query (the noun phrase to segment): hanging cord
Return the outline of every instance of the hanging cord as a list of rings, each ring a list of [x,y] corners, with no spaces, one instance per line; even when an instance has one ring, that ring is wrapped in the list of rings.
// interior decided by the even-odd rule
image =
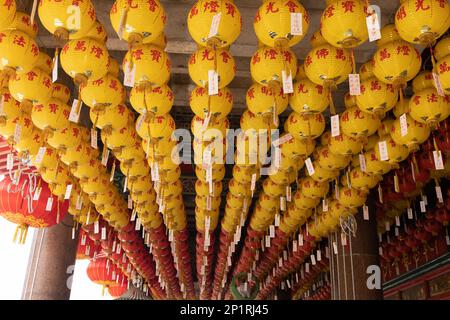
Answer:
[[[336,261],[337,271],[337,286],[338,294],[337,296],[338,300],[341,300],[340,287],[340,274],[339,257],[339,252],[337,252],[336,255],[337,263]],[[337,249],[338,248],[337,235],[337,231],[335,231],[334,234],[334,238],[336,245]],[[334,252],[333,253],[334,255]]]
[[[352,291],[353,300],[356,300],[355,287],[354,270],[353,256],[352,243],[352,237],[353,237],[350,233],[349,238],[350,258],[351,273]]]
[[[332,234],[329,234],[328,238],[329,240],[328,246],[330,254],[330,270],[331,290],[332,288],[331,295],[331,300],[335,300],[335,291],[334,272],[334,254],[332,246]]]

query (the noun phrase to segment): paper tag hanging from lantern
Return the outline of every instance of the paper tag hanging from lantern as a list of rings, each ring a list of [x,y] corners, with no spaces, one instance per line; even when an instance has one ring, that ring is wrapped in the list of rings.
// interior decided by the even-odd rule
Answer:
[[[347,244],[347,239],[346,234],[342,233],[341,234],[341,244],[342,246],[346,246]]]
[[[367,205],[364,205],[363,208],[363,219],[365,220],[369,220],[369,209]]]
[[[275,225],[277,227],[279,227],[280,223],[280,215],[278,212],[275,216],[274,226]]]
[[[367,171],[366,167],[366,163],[364,154],[359,154],[359,158],[360,168],[362,172],[366,172]]]
[[[286,211],[286,198],[284,197],[280,197],[280,210],[282,211]]]
[[[406,136],[408,133],[407,117],[406,114],[402,114],[399,118],[400,122],[400,126],[401,134],[402,137]]]
[[[22,129],[20,124],[17,123],[15,126],[14,135],[14,140],[16,143],[20,143],[21,137],[21,133]]]
[[[433,154],[435,167],[436,170],[444,170],[444,165],[441,151],[440,150],[436,150],[432,152],[434,153]]]
[[[422,213],[425,213],[426,211],[426,206],[424,201],[422,201],[424,200],[420,201],[420,209]]]
[[[442,190],[440,186],[436,186],[435,188],[436,192],[436,196],[439,203],[443,203],[444,202],[442,192]]]
[[[4,109],[4,105],[5,99],[3,94],[2,93],[0,100],[0,116],[4,116],[6,115]]]
[[[105,145],[104,147],[104,152],[102,152],[102,157],[101,164],[106,167],[107,165],[110,153],[110,151]]]
[[[305,161],[305,164],[307,168],[308,173],[310,176],[314,175],[315,171],[312,163],[311,158],[307,158]]]
[[[95,149],[98,149],[98,133],[96,129],[95,128],[91,128],[91,147]]]
[[[317,256],[317,261],[321,261],[322,260],[321,257],[321,250],[317,250],[317,254],[316,252]]]
[[[99,222],[98,220],[94,222],[94,234],[98,234],[100,232],[99,227]]]
[[[349,74],[349,87],[350,95],[355,96],[361,95],[361,91],[360,78],[359,74]]]
[[[12,169],[14,166],[14,157],[13,153],[8,153],[7,156],[7,163],[6,168],[8,171],[12,170]]]
[[[270,246],[270,237],[268,234],[265,238],[265,247],[269,248]]]
[[[377,12],[373,12],[372,14],[366,17],[366,23],[368,31],[369,38],[369,42],[372,42],[381,39],[380,23],[379,20]]]
[[[274,225],[270,225],[269,228],[269,234],[270,238],[275,238],[275,227]]]
[[[219,87],[218,89],[219,83],[219,77],[218,72],[217,72],[214,70],[208,70],[208,95],[212,96],[214,95],[218,95],[219,91]]]
[[[300,247],[301,245],[301,248],[304,244],[303,238],[303,234],[300,233],[298,237],[298,242]]]
[[[131,216],[130,221],[135,221],[136,217],[136,211],[135,208],[132,212]]]
[[[302,13],[291,13],[291,35],[296,36],[298,36],[303,35],[302,17]]]
[[[328,206],[328,201],[326,198],[322,200],[322,211],[324,212],[328,212],[329,207]]]
[[[80,116],[82,107],[82,102],[79,103],[81,103],[79,109],[78,106],[79,101],[76,99],[74,99],[72,103],[71,110],[69,116],[69,121],[76,123],[80,122],[79,121]]]
[[[286,94],[290,94],[294,92],[293,87],[292,73],[293,72],[289,71],[289,76],[285,70],[282,70],[282,75],[283,93]]]
[[[413,213],[412,208],[407,208],[407,215],[409,220],[412,220],[413,218]]]
[[[73,186],[72,184],[68,184],[66,188],[64,199],[66,200],[70,198],[71,193]]]
[[[332,116],[331,115],[330,121],[331,119],[331,136],[334,137],[340,136],[340,130],[339,115],[337,114]]]
[[[253,175],[252,173],[251,182],[251,194],[252,198],[253,198],[256,185],[256,179],[257,177],[255,172]]]
[[[292,244],[292,248],[293,252],[297,252],[298,250],[298,244],[297,240],[293,240]]]
[[[128,62],[126,62],[124,66],[124,85],[127,87],[134,87],[135,81],[136,69],[136,65],[135,63],[131,69],[130,67],[130,63]]]
[[[52,210],[53,198],[54,197],[50,196],[47,201],[46,207],[46,211],[50,211]]]
[[[445,97],[445,95],[444,91],[442,87],[442,83],[441,83],[439,75],[433,72],[434,73],[432,73],[435,86],[437,90],[438,95]]]
[[[380,161],[388,161],[389,159],[388,151],[387,146],[387,141],[380,141],[378,144],[379,151],[380,155]]]
[[[102,227],[101,234],[101,240],[106,240],[106,227]]]
[[[58,55],[55,55],[53,63],[52,76],[52,81],[53,83],[57,81],[58,79],[58,62],[59,58]]]
[[[396,226],[399,227],[401,225],[400,222],[400,217],[398,216],[396,216],[395,219]]]
[[[291,202],[292,198],[292,191],[291,186],[287,186],[286,189],[286,200],[289,202]]]
[[[219,13],[214,16],[213,16],[212,20],[208,37],[209,38],[215,37],[218,33],[218,31],[221,19],[221,14],[219,11]]]

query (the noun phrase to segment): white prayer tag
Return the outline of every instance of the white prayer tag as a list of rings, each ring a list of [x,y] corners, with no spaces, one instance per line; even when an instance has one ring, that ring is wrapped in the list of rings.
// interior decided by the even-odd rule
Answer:
[[[7,156],[7,165],[6,167],[8,171],[13,169],[14,163],[14,157],[13,153],[8,153]]]
[[[280,197],[280,210],[282,211],[286,211],[286,198],[284,197]]]
[[[422,199],[422,201],[420,201],[420,209],[422,213],[425,213],[426,212],[426,208],[425,203]]]
[[[341,233],[341,244],[342,246],[346,246],[347,244],[347,238],[345,234],[343,233]]]
[[[76,239],[75,238],[75,230],[76,232],[75,227],[73,227],[72,230],[72,240]]]
[[[265,245],[268,249],[270,246],[270,236],[266,236],[265,239]]]
[[[209,123],[211,119],[212,114],[209,111],[208,113],[206,113],[204,121],[203,119],[202,130],[203,132],[206,131],[209,125]]]
[[[327,199],[323,199],[322,202],[322,211],[324,212],[328,212],[328,201]]]
[[[293,87],[292,72],[289,73],[289,76],[287,76],[287,74],[285,70],[282,70],[283,91],[284,94],[290,94],[294,92]]]
[[[219,79],[218,72],[217,72],[214,70],[208,70],[208,93],[210,96],[214,95],[218,95],[219,91],[218,84],[219,86]]]
[[[128,197],[128,202],[127,200],[128,208],[129,209],[133,209],[133,203],[132,198],[129,194]]]
[[[400,126],[401,134],[402,137],[406,136],[408,133],[407,117],[406,114],[402,114],[399,118],[400,122]]]
[[[154,162],[151,166],[151,175],[152,181],[157,182],[159,181],[159,167],[158,163]]]
[[[275,220],[274,224],[277,228],[280,224],[280,214],[277,213],[275,216]]]
[[[213,16],[210,29],[208,38],[215,37],[218,33],[218,31],[221,19],[221,13],[219,13],[214,16]]]
[[[279,261],[279,267],[282,267],[283,265],[283,260],[280,256]]]
[[[436,195],[439,203],[443,203],[444,202],[442,192],[442,190],[440,186],[436,186],[435,189],[436,191]]]
[[[212,153],[210,149],[209,148],[205,150],[204,149],[203,156],[203,164],[208,166],[211,165],[212,157]]]
[[[17,143],[19,143],[21,139],[21,125],[17,123],[15,126],[14,137],[14,141]]]
[[[251,182],[251,186],[252,198],[253,196],[256,185],[256,179],[257,177],[255,172],[253,175],[252,173]]]
[[[380,25],[378,15],[377,13],[373,12],[372,14],[366,17],[366,21],[368,32],[369,38],[369,42],[372,42],[381,39]]]
[[[339,115],[337,114],[332,116],[331,115],[330,121],[331,119],[331,136],[334,137],[340,136],[340,130]]]
[[[369,220],[369,209],[367,205],[364,205],[363,208],[363,216],[364,220]]]
[[[269,228],[269,234],[270,238],[274,238],[275,236],[275,227],[274,225],[270,225]]]
[[[97,234],[98,234],[100,230],[99,229],[99,222],[98,220],[94,222],[94,233]]]
[[[317,250],[317,261],[321,261],[321,250]]]
[[[69,116],[69,121],[70,121],[78,124],[81,111],[82,101],[79,110],[77,110],[78,104],[78,100],[76,99],[74,99],[72,103],[71,110]]]
[[[378,144],[379,151],[380,155],[380,161],[385,161],[389,160],[389,158],[387,148],[387,141],[380,141]]]
[[[434,159],[435,167],[436,170],[444,170],[444,165],[441,151],[433,151],[433,155]]]
[[[101,240],[106,240],[106,227],[102,227],[101,234]]]
[[[400,218],[401,217],[397,216],[395,218],[396,227],[397,225],[399,228],[400,224]]]
[[[52,79],[53,84],[58,78],[58,62],[59,58],[57,54],[54,58],[53,62]]]
[[[292,191],[291,186],[287,186],[286,189],[286,200],[289,202],[291,202],[292,198]]]
[[[349,85],[350,95],[355,96],[361,95],[360,78],[359,74],[349,74]]]
[[[136,218],[136,224],[135,229],[136,231],[140,230],[141,225],[141,221],[140,218]]]
[[[390,231],[390,223],[387,221],[385,221],[385,229],[386,231]]]
[[[52,210],[53,198],[54,197],[49,197],[47,201],[46,207],[46,211],[50,211]]]
[[[73,186],[72,184],[68,184],[66,188],[65,195],[64,199],[66,200],[70,198],[71,193]]]
[[[307,158],[305,161],[305,164],[307,168],[308,173],[310,176],[314,175],[315,171],[312,163],[311,158]]]
[[[37,166],[38,165],[42,162],[43,158],[45,155],[46,151],[46,147],[40,147],[38,153],[35,158],[34,162]]]
[[[126,62],[124,68],[124,85],[128,87],[134,87],[135,83],[136,68],[136,64],[135,63],[131,69],[130,66],[129,62]]]
[[[273,146],[276,147],[277,147],[283,144],[292,140],[293,138],[293,137],[290,133],[286,134],[272,142]]]
[[[360,168],[362,172],[366,172],[366,163],[364,154],[359,154],[359,158]]]
[[[298,248],[298,244],[297,240],[293,240],[292,246],[293,248],[293,252],[297,252]]]
[[[441,83],[439,75],[433,72],[434,73],[432,73],[435,85],[435,86],[437,90],[438,95],[445,97],[445,94],[442,87],[442,83]]]
[[[130,221],[135,221],[136,217],[136,210],[133,210],[132,213]]]
[[[91,147],[95,149],[98,149],[98,133],[96,129],[94,128],[92,128],[91,131]]]
[[[302,246],[304,245],[303,238],[303,234],[299,234],[298,239],[299,245]]]
[[[396,227],[395,226],[394,233],[395,231],[395,236],[398,236],[399,234],[399,229]]]
[[[295,36],[302,35],[303,35],[302,17],[302,13],[291,13],[291,35]]]
[[[309,273],[310,272],[310,268],[309,263],[305,263],[305,269],[306,273]]]
[[[382,257],[383,253],[382,247],[379,247],[379,255],[381,255]]]
[[[4,95],[1,95],[0,102],[0,116],[5,116],[4,106],[5,98],[4,100]]]
[[[412,208],[407,208],[407,213],[408,219],[412,220],[413,218],[413,213]]]

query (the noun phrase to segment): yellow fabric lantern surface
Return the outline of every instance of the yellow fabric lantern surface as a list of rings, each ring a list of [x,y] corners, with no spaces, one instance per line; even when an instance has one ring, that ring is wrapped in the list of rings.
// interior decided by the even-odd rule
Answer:
[[[395,164],[400,162],[404,160],[408,157],[409,153],[409,151],[407,147],[403,145],[397,144],[395,142],[392,138],[389,137],[389,138],[384,141],[386,141],[387,149],[387,153],[389,158],[388,162],[392,164]],[[374,149],[377,159],[381,159],[380,150],[380,148],[375,147]]]
[[[69,122],[68,118],[70,113],[71,108],[67,105],[59,100],[52,98],[45,103],[41,104],[35,104],[31,113],[31,117],[35,126],[42,130],[58,130],[63,128],[69,126]]]
[[[127,52],[123,61],[123,70],[135,70],[134,80],[136,85],[144,86],[153,85],[161,86],[167,83],[170,77],[171,66],[169,57],[166,52],[154,45],[150,44],[143,44],[135,46]]]
[[[321,198],[328,193],[329,189],[329,183],[327,182],[322,182],[316,181],[310,177],[307,177],[301,180],[301,192],[303,196],[314,199],[319,198]]]
[[[291,50],[283,48],[275,48],[263,47],[254,53],[251,59],[250,66],[251,75],[256,82],[265,85],[269,85],[274,82],[277,83],[282,83],[283,73],[284,72],[286,77],[292,76],[292,78],[295,78],[297,70],[297,59],[295,55]]]
[[[378,182],[382,179],[382,176],[377,174],[371,174],[364,172],[359,168],[361,167],[355,167],[357,168],[353,168],[350,172],[350,180],[351,186],[352,188],[364,191],[368,191],[376,186]],[[345,178],[343,182],[346,182]]]
[[[38,60],[39,54],[39,48],[34,39],[23,32],[18,30],[5,30],[0,32],[0,69],[5,71],[11,75],[15,72],[19,73],[23,73],[31,70]]]
[[[424,124],[416,121],[408,115],[406,115],[406,132],[402,132],[401,126],[402,127],[400,119],[396,119],[391,127],[391,136],[396,144],[407,146],[410,150],[414,150],[418,149],[418,146],[426,141],[430,135],[430,129]]]
[[[434,87],[434,83],[433,76],[432,72],[428,71],[422,71],[414,78],[412,82],[413,92],[417,93],[418,92],[425,89]]]
[[[366,20],[366,5],[364,1],[358,0],[347,1],[341,0],[336,0],[330,2],[324,10],[321,19],[321,33],[328,43],[336,47],[349,48],[357,47],[368,39],[368,34]]]
[[[248,109],[254,114],[259,115],[271,115],[275,111],[277,115],[283,112],[288,107],[289,97],[283,93],[281,86],[277,85],[271,86],[265,86],[258,83],[254,83],[248,90],[246,96],[246,101]]]
[[[323,147],[321,147],[317,152],[317,156],[316,158],[320,167],[330,170],[344,169],[350,162],[351,161],[351,157],[347,155],[332,154],[327,146]]]
[[[171,111],[174,101],[174,95],[170,87],[166,85],[160,86],[139,88],[141,87],[133,87],[130,93],[130,102],[132,106],[137,112],[141,114],[148,113],[153,116],[161,116]]]
[[[242,20],[241,15],[237,7],[232,0],[220,0],[214,1],[202,0],[198,0],[194,5],[189,12],[187,23],[189,32],[194,41],[201,46],[220,47],[228,47],[237,39],[242,29]],[[219,14],[221,14],[216,34],[211,33],[213,18]]]
[[[20,102],[29,104],[34,103],[46,103],[50,98],[52,94],[52,81],[51,77],[40,69],[35,68],[23,74],[17,74],[9,80],[9,85],[10,91],[14,98]]]
[[[398,91],[394,88],[392,84],[387,84],[381,81],[374,77],[371,77],[362,82],[360,88],[361,94],[356,96],[356,100],[358,108],[366,112],[379,114],[383,112],[387,112],[393,108],[397,102],[398,98]]]
[[[201,87],[208,87],[208,74],[210,70],[216,71],[218,75],[218,80],[219,88],[222,88],[226,86],[234,79],[236,71],[236,65],[234,59],[228,50],[218,48],[216,49],[201,47],[191,55],[188,65],[188,70],[191,80]]]
[[[5,1],[4,5],[0,11],[0,30],[3,30],[13,23],[16,13],[16,2],[14,1]]]
[[[74,123],[69,123],[71,124],[66,125],[59,130],[54,131],[47,139],[48,144],[54,148],[60,150],[64,150],[64,152],[67,152],[67,149],[71,149],[76,147],[80,144],[81,140],[81,136],[79,126]]]
[[[289,99],[289,103],[293,110],[299,113],[319,113],[325,111],[329,104],[329,89],[322,86],[314,83],[308,79],[301,79],[294,84],[294,92],[290,95]]]
[[[66,86],[55,82],[55,83],[52,84],[52,97],[61,101],[67,104],[70,98],[70,91],[68,87]]]
[[[74,79],[77,84],[85,83],[89,79],[98,79],[106,75],[108,71],[109,61],[109,55],[106,46],[100,42],[90,38],[84,38],[77,40],[72,40],[66,43],[62,50],[60,55],[61,65],[65,72]]]
[[[166,139],[170,138],[172,133],[176,128],[175,122],[173,118],[172,118],[170,114],[166,114],[162,116],[149,118],[146,116],[141,127],[137,129],[137,132],[140,137],[144,139],[148,139],[159,140]],[[141,115],[140,118],[145,116]],[[139,122],[140,120],[136,120]]]
[[[287,123],[287,130],[294,138],[299,139],[310,138],[314,139],[320,136],[324,132],[325,128],[325,121],[324,117],[321,113],[310,115],[304,114],[300,114],[296,112],[292,112],[286,121]]]
[[[123,102],[125,98],[125,92],[123,87],[120,81],[115,77],[109,74],[108,74],[101,78],[90,80],[85,83],[81,84],[81,97],[84,103],[92,108],[102,108],[111,106],[115,106]]]
[[[443,97],[439,95],[435,88],[428,88],[414,94],[411,98],[409,104],[410,113],[409,114],[413,119],[421,123],[426,124],[430,126],[435,126],[439,122],[445,120],[449,116],[450,112],[450,101],[448,96]]]
[[[32,38],[35,38],[37,34],[38,30],[37,24],[35,22],[31,24],[31,18],[28,14],[21,12],[17,11],[13,20],[11,24],[8,25],[8,28],[1,28],[0,30],[6,29],[11,30],[18,30],[24,32]],[[4,13],[8,13],[8,10],[4,10],[7,11]],[[15,1],[10,1],[11,3]]]
[[[377,116],[373,114],[368,113],[361,110],[357,107],[351,107],[344,111],[340,118],[340,124],[342,132],[346,135],[356,138],[366,137],[371,135],[375,133],[379,126],[380,122]]]
[[[133,1],[123,0],[116,0],[110,10],[110,17],[111,23],[116,32],[118,33],[123,30],[119,37],[131,44],[142,43],[149,43],[154,41],[163,31],[167,19],[164,8],[161,4],[159,0],[144,1],[144,0]],[[123,25],[120,24],[123,20]]]
[[[208,94],[208,90],[202,87],[197,87],[191,92],[190,101],[190,106],[192,110],[198,117],[205,118],[209,114],[216,119],[220,120],[227,116],[231,112],[233,104],[233,97],[231,91],[226,87],[219,90],[217,95],[209,96]]]
[[[373,59],[371,59],[371,60],[365,63],[361,66],[359,70],[360,78],[361,81],[364,81],[370,78],[374,77],[373,71],[374,63]]]
[[[406,41],[417,44],[426,45],[432,45],[434,41],[447,31],[450,26],[450,8],[448,1],[434,0],[422,0],[418,1],[412,0],[402,2],[395,15],[395,24],[400,35]]]
[[[440,60],[438,62],[436,66],[437,71],[442,88],[447,96],[450,94],[450,55],[446,56]]]
[[[260,41],[265,45],[271,47],[291,47],[300,42],[307,33],[309,28],[309,17],[308,13],[298,0],[276,0],[274,1],[265,1],[258,10],[254,19],[254,29],[259,41]],[[300,27],[301,33],[292,30],[292,20],[295,13],[301,13],[301,21],[295,21],[301,25]]]
[[[125,106],[127,105],[119,104],[103,109],[90,109],[90,116],[91,120],[96,127],[103,130],[105,129],[109,130],[114,129],[120,129],[124,127],[128,127],[134,120],[134,114]]]
[[[314,151],[316,143],[315,140],[309,139],[296,139],[294,138],[284,143],[280,146],[282,154],[286,155],[286,156],[294,159],[298,159],[300,157],[307,157]]]
[[[339,197],[338,202],[342,205],[349,208],[356,208],[361,207],[363,206],[365,202],[367,197],[367,193],[360,190],[353,189],[348,187],[344,187],[339,189]]]

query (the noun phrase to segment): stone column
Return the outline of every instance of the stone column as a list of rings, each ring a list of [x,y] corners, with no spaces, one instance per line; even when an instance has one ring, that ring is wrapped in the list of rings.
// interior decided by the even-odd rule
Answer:
[[[59,224],[50,228],[36,229],[34,235],[22,296],[22,300],[69,300],[70,296],[71,279],[73,275],[76,256],[78,232],[74,240],[72,238],[72,227],[73,223],[72,216],[67,214],[64,220]]]
[[[365,220],[361,211],[355,217],[357,225],[356,237],[352,237],[351,241],[346,235],[346,245],[342,246],[341,235],[341,231],[333,234],[331,242],[336,242],[338,250],[338,255],[333,254],[333,260],[330,264],[330,270],[332,277],[332,295],[335,300],[383,300],[382,289],[369,289],[367,285],[367,279],[375,273],[367,273],[369,266],[380,266],[378,248],[378,239],[376,221],[374,212],[372,214],[369,221]],[[381,271],[377,274],[381,277]],[[334,247],[331,245],[332,252]],[[350,240],[351,242],[351,251],[350,248]]]

